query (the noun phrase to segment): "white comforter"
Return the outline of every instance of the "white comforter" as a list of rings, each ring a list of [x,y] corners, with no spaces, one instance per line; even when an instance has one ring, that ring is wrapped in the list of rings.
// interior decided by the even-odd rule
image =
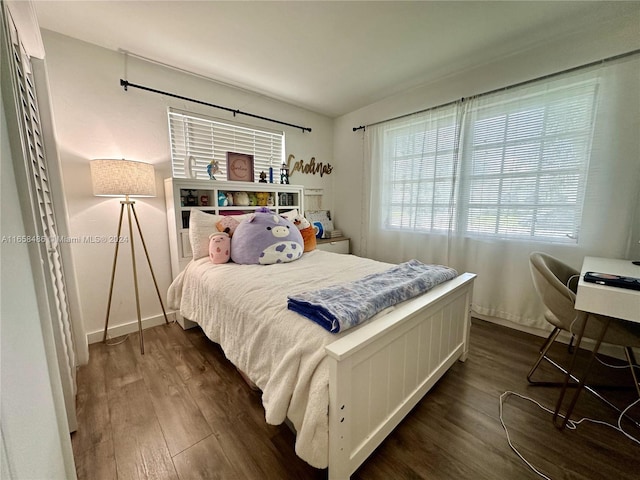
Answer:
[[[300,260],[285,264],[265,265],[212,264],[207,257],[191,262],[169,287],[168,304],[186,318],[198,323],[209,338],[220,345],[231,362],[246,374],[263,392],[262,398],[267,422],[274,425],[280,424],[288,417],[297,431],[296,454],[316,468],[326,468],[328,464],[328,393],[329,373],[324,346],[353,330],[340,334],[332,334],[308,319],[287,309],[287,296],[358,279],[363,276],[389,269],[392,265],[349,255],[340,255],[317,250],[304,254]]]

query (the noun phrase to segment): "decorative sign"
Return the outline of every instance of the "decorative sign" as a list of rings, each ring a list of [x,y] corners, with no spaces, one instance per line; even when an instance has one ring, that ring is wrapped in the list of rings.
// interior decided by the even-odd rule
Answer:
[[[319,210],[309,211],[309,210],[305,212],[305,217],[311,224],[315,230],[316,238],[330,238],[330,232],[334,230],[333,222],[332,221],[330,211],[326,210]]]
[[[328,162],[326,165],[321,162],[316,163],[315,157],[311,157],[310,161],[307,162],[301,159],[296,161],[294,155],[290,154],[287,160],[287,164],[289,171],[289,176],[293,175],[296,172],[300,172],[306,174],[312,174],[314,175],[319,173],[321,178],[325,174],[330,175],[333,169],[333,168]],[[290,164],[294,161],[293,165]]]
[[[231,181],[237,181],[254,182],[254,159],[253,155],[243,154],[231,152],[227,152],[227,178]]]

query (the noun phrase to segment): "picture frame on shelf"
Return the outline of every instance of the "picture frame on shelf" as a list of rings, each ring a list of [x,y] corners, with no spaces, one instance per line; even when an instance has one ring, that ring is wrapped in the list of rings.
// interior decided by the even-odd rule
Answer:
[[[254,155],[246,154],[231,152],[227,152],[227,179],[231,181],[254,182]]]

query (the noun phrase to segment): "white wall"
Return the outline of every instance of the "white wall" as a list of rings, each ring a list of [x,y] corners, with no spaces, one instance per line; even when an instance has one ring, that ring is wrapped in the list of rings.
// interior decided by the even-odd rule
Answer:
[[[369,213],[363,211],[363,173],[365,157],[363,131],[353,132],[353,127],[370,124],[500,88],[640,48],[640,5],[636,14],[591,26],[584,30],[570,33],[561,38],[553,39],[497,61],[470,69],[393,96],[336,119],[334,133],[334,155],[340,174],[335,177],[334,202],[338,207],[341,227],[352,240],[352,251],[357,254],[364,254],[363,241],[365,233],[360,221]],[[494,271],[483,270],[478,264],[452,265],[456,268],[478,273],[474,291],[474,315],[533,332],[548,326],[543,317],[543,310],[530,279],[528,260],[529,251],[520,246],[509,254],[500,251],[502,262],[491,262]],[[581,266],[585,250],[561,245],[540,244],[537,248],[559,257],[577,269]],[[620,154],[634,169],[638,158],[640,145],[625,144],[627,150],[618,151],[615,134],[606,139],[612,143],[611,155]],[[620,248],[613,252],[601,230],[599,243],[589,246],[586,255],[621,256]],[[613,220],[612,210],[603,214],[603,220]],[[630,108],[631,115],[637,123],[637,112]],[[519,279],[519,282],[504,282],[505,278]],[[439,261],[417,256],[424,261]],[[409,260],[395,258],[391,251],[394,261]],[[626,219],[614,218],[619,222]],[[633,131],[633,123],[628,130]]]
[[[640,23],[640,13],[593,25],[587,29],[569,34],[532,47],[489,64],[482,65],[387,98],[336,119],[334,130],[334,157],[340,174],[336,176],[334,186],[334,204],[338,206],[341,227],[352,240],[352,250],[358,254],[360,250],[361,238],[363,150],[363,131],[353,132],[352,128],[373,123],[503,87],[636,49],[640,48],[640,37],[638,27]]]
[[[65,192],[68,207],[70,235],[74,238],[115,235],[120,205],[118,199],[106,199],[92,196],[89,160],[97,158],[123,158],[152,162],[156,169],[158,196],[152,199],[137,199],[136,208],[160,290],[164,295],[171,281],[167,227],[162,180],[171,175],[167,112],[169,106],[227,120],[234,120],[232,115],[224,111],[132,88],[125,92],[118,81],[125,76],[125,55],[44,30],[43,35]],[[331,119],[266,97],[219,84],[129,56],[126,79],[130,82],[291,123],[312,128],[311,134],[285,126],[286,153],[307,161],[312,157],[321,162],[333,164],[333,123]],[[72,247],[83,320],[88,334],[100,332],[104,327],[107,298],[115,245],[80,242]],[[120,249],[110,321],[110,326],[134,324],[136,317],[129,246]],[[140,245],[136,252],[141,298],[142,317],[155,322],[164,320]],[[291,176],[291,183],[324,189],[323,207],[332,208],[332,176],[306,175],[297,173]],[[278,130],[280,125],[239,116],[234,121]]]
[[[318,162],[331,163],[335,168],[331,176],[293,174],[291,181],[308,187],[323,188],[325,193],[321,206],[332,210],[336,226],[351,238],[353,251],[358,254],[361,241],[363,146],[362,133],[353,133],[352,127],[375,122],[551,73],[639,47],[637,24],[640,20],[637,15],[606,22],[536,45],[525,51],[412,89],[333,120],[263,96],[219,84],[131,57],[127,61],[126,78],[132,82],[313,128],[310,134],[284,126],[287,141],[285,154],[307,161],[314,156]],[[88,235],[115,235],[119,201],[92,197],[88,161],[94,158],[126,158],[153,162],[157,171],[158,198],[138,200],[137,208],[161,290],[165,292],[171,280],[162,178],[170,176],[170,159],[166,113],[168,106],[230,120],[232,116],[226,112],[134,89],[124,92],[118,81],[125,76],[125,59],[121,53],[101,48],[44,30],[43,34],[68,208],[70,234],[78,238]],[[114,245],[80,243],[72,246],[77,280],[82,301],[82,316],[87,332],[100,332],[103,326]],[[135,303],[133,299],[129,251],[121,248],[110,325],[135,323]],[[161,313],[144,260],[138,255],[143,317],[162,322]],[[277,125],[238,116],[237,121],[274,129]]]

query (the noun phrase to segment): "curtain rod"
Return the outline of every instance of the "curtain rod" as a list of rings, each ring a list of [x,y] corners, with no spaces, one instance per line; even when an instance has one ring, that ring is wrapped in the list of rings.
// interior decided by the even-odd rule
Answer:
[[[476,98],[518,87],[564,74],[591,67],[608,62],[621,59],[633,55],[640,54],[640,48],[630,51],[578,66],[569,68],[561,71],[545,75],[517,83],[504,87],[497,88],[480,94],[474,95]],[[353,127],[353,132],[384,123],[422,113],[451,105],[465,99],[461,99],[447,102],[439,105],[391,118],[366,125],[362,125],[358,127]]]
[[[207,106],[224,110],[233,113],[234,117],[237,115],[242,115],[275,123],[292,127],[304,131],[310,132],[313,130],[308,127],[304,127],[258,115],[249,113],[243,111],[222,106],[187,97],[136,84],[120,78],[120,84],[126,92],[129,87],[135,88],[176,98]]]

